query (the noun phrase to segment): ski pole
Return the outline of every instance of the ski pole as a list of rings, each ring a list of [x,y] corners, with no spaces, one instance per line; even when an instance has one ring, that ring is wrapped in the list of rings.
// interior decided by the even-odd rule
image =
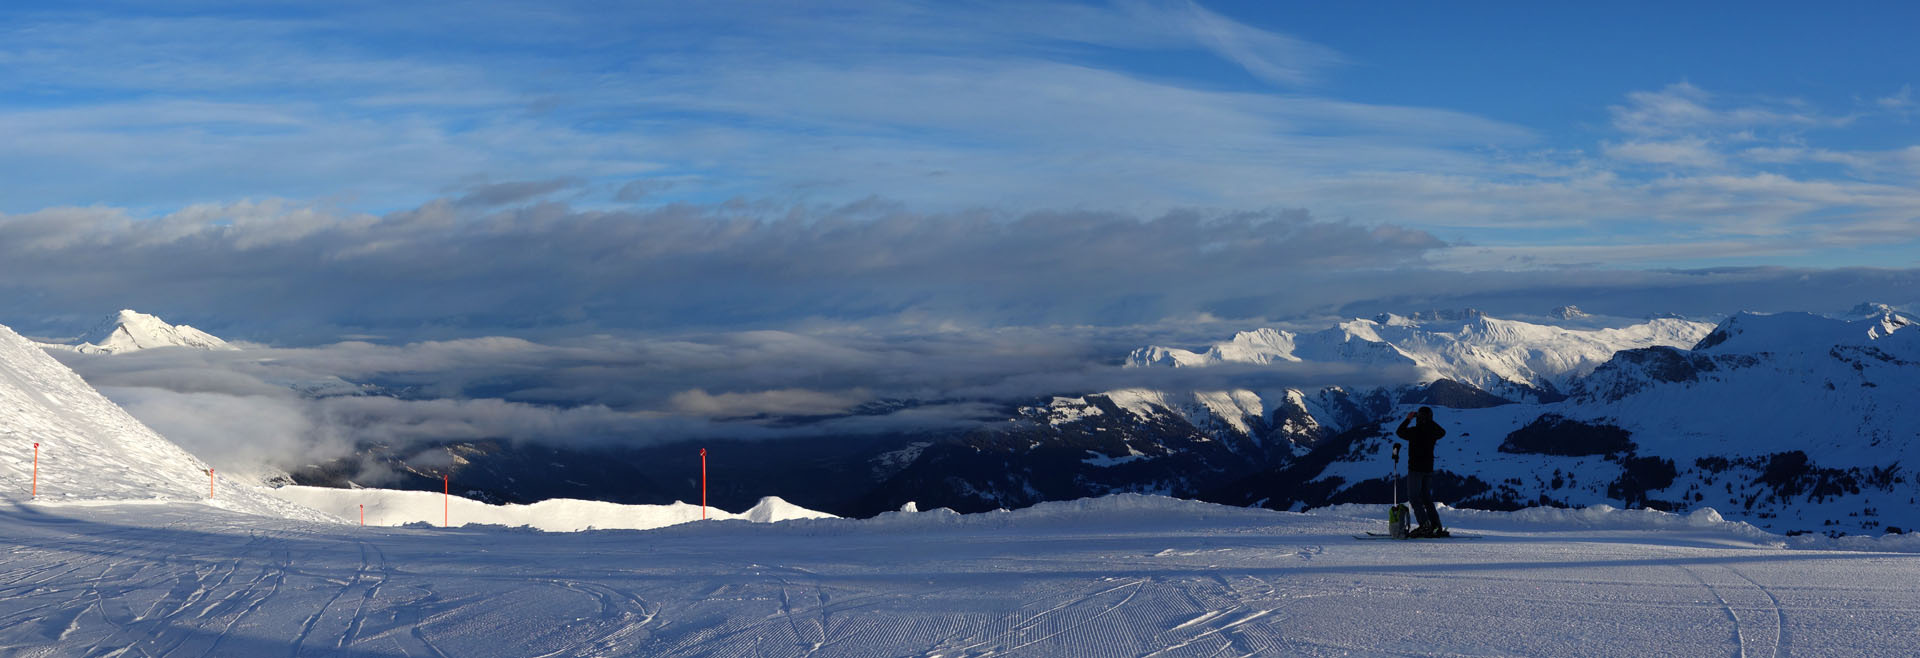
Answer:
[[[1398,469],[1398,465],[1401,447],[1399,443],[1394,443],[1392,452],[1394,484],[1393,485],[1393,505],[1398,506],[1398,492],[1400,485],[1400,473]]]

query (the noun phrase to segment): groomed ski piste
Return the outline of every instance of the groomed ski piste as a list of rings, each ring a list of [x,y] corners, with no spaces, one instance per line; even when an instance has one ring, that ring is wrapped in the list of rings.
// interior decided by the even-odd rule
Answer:
[[[1442,509],[1448,525],[1483,537],[1473,541],[1357,541],[1353,535],[1384,529],[1385,506],[1350,506],[1299,513],[1229,507],[1153,496],[1119,495],[986,514],[902,511],[868,519],[820,518],[772,498],[744,513],[692,518],[693,505],[624,507],[568,500],[508,509],[426,492],[265,490],[214,476],[204,463],[141,424],[32,344],[0,326],[0,631],[0,656],[973,656],[1404,656],[1409,655],[1616,656],[1912,656],[1920,642],[1920,536],[1782,538],[1704,510],[1688,515],[1598,507],[1501,513]],[[369,525],[345,514],[349,505],[369,507]]]
[[[1593,508],[1502,513],[1442,510],[1455,525],[1486,537],[1475,541],[1355,541],[1350,535],[1381,527],[1385,507],[1347,507],[1303,514],[1228,507],[1157,497],[1122,495],[988,514],[893,513],[872,519],[689,522],[661,529],[552,533],[504,527],[367,527],[259,517],[192,502],[12,503],[0,517],[8,555],[0,572],[0,653],[17,656],[1297,656],[1509,655],[1518,656],[1912,656],[1920,641],[1920,555],[1909,537],[1845,540],[1777,537],[1704,511],[1687,516]]]

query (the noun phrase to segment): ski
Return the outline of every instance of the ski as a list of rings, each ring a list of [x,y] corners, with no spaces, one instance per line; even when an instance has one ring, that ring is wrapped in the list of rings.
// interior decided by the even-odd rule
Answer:
[[[1431,540],[1454,539],[1480,539],[1485,536],[1480,535],[1476,535],[1453,533],[1446,537],[1408,537],[1407,540]],[[1360,540],[1394,540],[1395,538],[1389,534],[1369,532],[1364,535],[1354,535],[1354,538]]]

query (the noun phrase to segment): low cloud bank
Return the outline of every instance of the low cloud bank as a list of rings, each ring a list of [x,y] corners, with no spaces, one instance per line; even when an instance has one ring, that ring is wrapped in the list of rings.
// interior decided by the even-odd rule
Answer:
[[[57,355],[104,392],[167,436],[230,472],[263,474],[348,456],[360,445],[377,444],[399,451],[451,441],[502,440],[575,448],[638,447],[699,439],[822,440],[877,434],[941,434],[995,426],[1008,421],[1015,406],[1056,394],[1083,394],[1128,387],[1187,389],[1386,384],[1410,380],[1413,372],[1320,364],[1174,369],[1123,369],[1117,359],[1149,335],[1167,335],[1151,328],[1072,328],[885,333],[840,326],[815,332],[761,331],[664,337],[596,336],[549,344],[510,338],[482,338],[385,346],[353,341],[311,348],[252,347],[235,353],[169,349],[105,356],[64,353]]]

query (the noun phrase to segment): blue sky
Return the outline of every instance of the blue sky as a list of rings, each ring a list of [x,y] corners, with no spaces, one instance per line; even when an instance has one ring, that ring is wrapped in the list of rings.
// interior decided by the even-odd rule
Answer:
[[[295,299],[326,309],[307,321],[378,331],[441,322],[487,328],[578,322],[628,326],[753,326],[806,319],[958,314],[985,324],[1052,322],[1134,323],[1195,315],[1274,318],[1396,304],[1470,302],[1513,292],[1518,304],[1696,287],[1660,279],[1672,269],[1738,272],[1734,285],[1875,267],[1896,284],[1829,295],[1899,295],[1920,258],[1920,128],[1914,99],[1917,9],[1902,3],[1859,3],[1837,10],[1790,3],[1631,4],[862,2],[222,3],[10,3],[0,14],[0,224],[20,271],[0,294],[48,313],[86,315],[83,305],[159,306],[227,321]],[[1176,251],[1148,282],[1111,267],[1156,256],[1080,248],[1104,235],[1161,235]],[[1057,259],[1007,276],[983,276],[1036,225],[1055,232]],[[1237,244],[1320,255],[1288,264],[1246,258],[1241,281],[1208,261]],[[1040,287],[1111,287],[1066,311],[1025,296]],[[587,267],[608,244],[675,260]],[[520,306],[500,307],[468,290],[528,281]],[[1272,280],[1321,286],[1334,270],[1350,274],[1327,293],[1274,296]],[[407,264],[475,259],[502,266],[423,274]],[[945,235],[984,220],[951,251],[898,242]],[[685,290],[682,297],[632,298],[632,285]],[[554,286],[584,292],[546,305]],[[673,320],[625,309],[674,308]],[[664,230],[687,241],[658,251]]]

